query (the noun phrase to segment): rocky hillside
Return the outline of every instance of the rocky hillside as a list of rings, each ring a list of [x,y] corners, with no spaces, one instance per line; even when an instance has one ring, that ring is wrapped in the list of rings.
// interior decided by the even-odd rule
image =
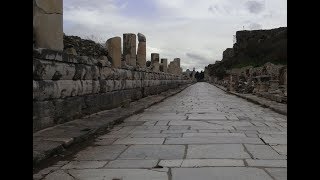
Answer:
[[[238,31],[236,33],[236,42],[233,46],[233,48],[227,48],[223,53],[223,58],[221,61],[217,61],[215,64],[211,64],[207,67],[210,75],[214,75],[222,78],[226,70],[234,68],[239,68],[247,66],[259,67],[268,62],[275,64],[287,64],[287,27],[282,27],[268,30]]]

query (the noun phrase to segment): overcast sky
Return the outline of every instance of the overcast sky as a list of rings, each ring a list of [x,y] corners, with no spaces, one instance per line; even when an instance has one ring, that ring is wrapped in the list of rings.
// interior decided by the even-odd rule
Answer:
[[[287,26],[287,0],[178,0],[64,0],[64,8],[63,12],[64,26],[64,32],[68,35],[75,35],[84,38],[89,37],[96,41],[104,42],[109,38],[116,36],[122,37],[122,33],[141,33],[145,35],[147,40],[147,60],[150,60],[151,53],[160,53],[160,58],[168,58],[168,61],[172,61],[176,57],[181,58],[181,65],[184,71],[188,68],[191,70],[194,66],[198,71],[203,70],[205,66],[217,60],[221,60],[223,51],[228,48],[233,46],[233,35],[239,30],[262,29],[269,29]]]

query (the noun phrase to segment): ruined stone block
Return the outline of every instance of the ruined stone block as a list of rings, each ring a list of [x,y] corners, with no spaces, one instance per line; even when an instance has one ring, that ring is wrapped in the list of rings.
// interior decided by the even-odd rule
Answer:
[[[135,80],[136,87],[135,85],[136,88],[141,88],[142,86],[142,81],[140,80]]]
[[[133,78],[133,71],[127,70],[126,69],[126,73],[127,77],[126,75],[126,80],[132,80]]]
[[[140,33],[138,33],[138,38],[139,44],[138,42],[137,57],[137,65],[143,68],[147,67],[146,66],[146,39],[144,35]]]
[[[126,76],[126,70],[124,69],[116,69],[114,70],[118,72],[120,77],[118,78],[121,80],[126,79],[127,74]]]
[[[93,94],[101,92],[100,91],[100,82],[97,80],[93,80],[92,83],[92,92]]]
[[[168,73],[167,72],[167,67],[168,69],[167,65],[168,67],[167,63],[167,59],[165,58],[161,58],[162,72]]]
[[[69,64],[57,62],[53,62],[44,60],[33,59],[33,79],[36,80],[62,80],[60,79],[67,80],[71,80],[73,77],[75,73],[75,65],[73,64]]]
[[[109,39],[108,39],[106,43],[106,49],[107,47],[108,54],[111,58],[112,66],[116,68],[120,68],[121,66],[121,38],[119,37],[114,37]]]
[[[71,97],[66,100],[67,99],[58,99],[54,100],[55,108],[55,117],[54,115],[55,122],[56,124],[65,122],[78,118],[82,116],[82,110],[85,105],[84,98],[82,97],[77,96],[75,97]]]
[[[49,80],[44,80],[42,81],[33,81],[33,99],[36,100],[43,100],[53,98],[58,98],[60,95],[57,84],[53,81]]]
[[[81,82],[82,90],[82,92],[78,94],[81,95],[91,94],[92,92],[93,81],[91,80],[84,80],[79,82]]]
[[[123,34],[123,53],[124,59],[127,65],[129,65],[135,67],[136,65],[136,35],[131,33],[125,33],[127,34]]]
[[[136,71],[134,75],[134,79],[137,80],[141,80],[142,73],[137,71]]]
[[[112,68],[106,67],[102,67],[100,70],[100,78],[103,79],[112,79],[114,76],[114,70],[113,72]]]
[[[179,75],[182,74],[182,68],[180,66],[180,58],[174,58],[174,60],[169,63],[168,68],[168,73]]]
[[[63,18],[62,13],[63,9],[62,0],[34,0],[33,5],[33,28],[35,36],[35,43],[36,47],[46,48],[61,51],[63,50]]]
[[[160,72],[160,66],[159,62],[155,61],[153,64],[153,66],[152,70],[155,72]]]
[[[76,64],[75,67],[75,71],[74,75],[73,80],[80,80],[85,79],[84,77],[85,75],[88,70],[89,69],[85,66],[87,65],[80,64]]]
[[[34,0],[34,1],[38,7],[42,9],[44,12],[49,13],[57,13],[62,14],[63,12],[63,8],[62,10],[63,4],[63,0]]]
[[[113,91],[114,89],[114,91],[124,89],[123,85],[123,81],[126,81],[124,80],[115,80],[113,81],[114,85]]]
[[[153,64],[155,62],[159,62],[159,53],[151,53],[151,64]]]
[[[131,80],[126,80],[125,83],[125,89],[132,89],[133,87],[133,81]]]
[[[100,85],[100,91],[101,93],[110,92],[114,90],[114,81],[112,80],[101,80],[99,81]]]
[[[57,98],[63,98],[71,96],[75,96],[79,94],[79,90],[77,84],[80,81],[66,80],[60,80],[55,82],[57,84],[57,88],[58,88],[56,93],[58,94]]]
[[[33,104],[33,115],[34,119],[37,119],[47,117],[53,117],[54,115],[54,105],[52,101],[34,101]]]

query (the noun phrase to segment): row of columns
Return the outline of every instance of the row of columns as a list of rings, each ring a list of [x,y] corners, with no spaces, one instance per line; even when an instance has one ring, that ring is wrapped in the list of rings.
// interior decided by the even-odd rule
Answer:
[[[125,64],[134,67],[138,66],[142,68],[146,68],[146,37],[142,34],[138,32],[138,47],[136,52],[136,34],[130,33],[124,33],[123,36],[123,61],[125,61]],[[121,37],[114,37],[107,40],[106,45],[107,50],[111,59],[112,66],[117,68],[121,68]],[[156,72],[168,72],[168,62],[167,58],[161,58],[161,62],[159,53],[151,53],[151,62],[150,69]],[[180,58],[175,58],[173,62],[175,64],[174,68],[180,69]],[[174,73],[177,74],[179,73]]]
[[[63,50],[63,0],[33,0],[33,22],[34,38],[35,46],[39,48],[46,48],[61,51]],[[138,38],[138,47],[136,52],[136,41],[137,39],[136,34],[130,33],[124,33],[123,36],[123,54],[121,54],[121,37],[115,37],[111,38],[106,41],[106,46],[108,53],[109,58],[114,68],[121,68],[122,65],[121,60],[125,61],[125,64],[134,67],[138,66],[142,68],[146,68],[146,38],[143,34],[139,33],[137,34]],[[158,72],[168,72],[169,68],[167,63],[168,63],[166,58],[158,59],[160,58],[158,53],[151,53],[151,70]],[[174,69],[180,68],[180,59],[175,57],[174,62]]]

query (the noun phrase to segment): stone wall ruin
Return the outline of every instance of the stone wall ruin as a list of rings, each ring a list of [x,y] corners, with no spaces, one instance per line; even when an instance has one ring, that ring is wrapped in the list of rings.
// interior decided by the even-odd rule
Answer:
[[[193,82],[189,79],[181,74],[180,61],[174,60],[174,73],[166,72],[167,66],[165,61],[161,61],[161,68],[160,70],[159,54],[153,52],[151,66],[146,68],[146,37],[142,34],[138,32],[138,49],[136,49],[136,34],[130,33],[123,34],[123,52],[121,52],[121,37],[112,37],[106,41],[105,47],[88,40],[84,40],[75,36],[64,36],[63,32],[62,7],[62,0],[33,0],[34,13],[33,26],[34,30],[33,59],[33,132],[101,111],[119,107],[123,104],[130,101],[134,101],[149,95],[158,94],[171,88],[175,88],[180,85]]]
[[[287,65],[276,65],[269,62],[260,67],[255,67],[249,66],[241,68],[235,68],[227,71],[227,73],[223,79],[219,80],[215,77],[210,76],[206,73],[206,80],[213,83],[223,86],[228,90],[240,93],[251,93],[256,95],[262,97],[279,102],[286,103],[287,101]]]
[[[169,63],[168,68],[168,72],[174,74],[181,74],[182,72],[182,68],[180,66],[180,58],[174,58],[174,60]]]
[[[223,59],[205,67],[205,80],[214,83],[221,85],[227,88],[228,90],[240,93],[250,93],[279,102],[287,103],[287,27],[282,27],[278,28],[266,30],[236,31],[236,42],[233,46],[233,48],[227,48],[223,53]]]

